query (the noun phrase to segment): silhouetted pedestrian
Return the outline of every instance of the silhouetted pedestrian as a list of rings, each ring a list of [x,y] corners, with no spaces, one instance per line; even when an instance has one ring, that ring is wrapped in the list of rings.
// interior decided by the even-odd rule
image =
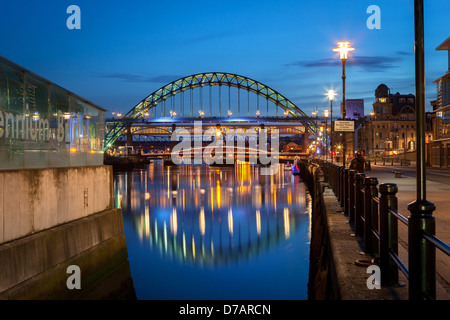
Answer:
[[[364,173],[365,161],[363,154],[360,152],[359,151],[354,159],[353,158],[350,165],[350,169],[356,170],[360,173]]]

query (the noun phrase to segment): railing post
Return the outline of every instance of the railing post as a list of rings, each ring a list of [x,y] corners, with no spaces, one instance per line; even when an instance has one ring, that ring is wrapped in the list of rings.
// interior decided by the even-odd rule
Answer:
[[[349,170],[348,175],[348,207],[349,223],[353,223],[354,221],[354,211],[355,201],[354,186],[355,176],[358,171],[356,170]]]
[[[412,214],[408,217],[408,254],[409,276],[409,300],[435,299],[436,293],[436,264],[435,260],[436,254],[436,247],[423,237],[424,232],[430,235],[435,235],[435,220],[431,213],[435,210],[435,205],[425,200],[422,202],[414,202],[408,205],[408,209]]]
[[[347,215],[348,215],[349,211],[348,202],[348,174],[349,170],[348,168],[344,168],[344,174],[343,193],[343,200],[344,214]]]
[[[338,199],[341,206],[342,206],[343,201],[342,203],[343,189],[342,187],[343,183],[343,167],[341,166],[339,166],[338,171],[339,169],[339,174],[338,183],[339,187],[338,194]]]
[[[334,187],[334,170],[333,165],[331,162],[328,166],[329,174],[328,172],[329,180],[330,181],[328,181],[334,193],[335,188]]]
[[[333,190],[335,195],[337,195],[338,189],[337,183],[338,173],[337,166],[334,164],[332,164],[333,180]]]
[[[371,254],[375,253],[377,248],[375,244],[375,238],[372,232],[373,220],[375,213],[374,202],[372,197],[377,196],[378,191],[377,189],[378,179],[373,177],[365,177],[364,182],[365,187],[364,190],[364,232],[365,254]]]
[[[390,251],[391,251],[398,256],[398,222],[396,217],[389,212],[389,208],[393,210],[397,211],[398,207],[398,201],[396,195],[398,188],[396,184],[388,183],[384,183],[379,185],[380,196],[379,200],[380,228],[380,258],[381,280],[382,285],[392,286],[398,283],[398,268],[395,262],[390,256]]]
[[[361,236],[362,234],[362,221],[360,216],[363,211],[363,203],[364,205],[363,192],[362,193],[361,189],[363,186],[365,175],[364,173],[358,173],[355,178],[355,208],[354,215],[355,235]]]
[[[332,181],[333,185],[333,191],[336,196],[337,189],[336,188],[336,174],[337,174],[336,170],[336,166],[333,162],[331,165],[332,170],[331,168],[331,170],[333,173],[333,177]]]

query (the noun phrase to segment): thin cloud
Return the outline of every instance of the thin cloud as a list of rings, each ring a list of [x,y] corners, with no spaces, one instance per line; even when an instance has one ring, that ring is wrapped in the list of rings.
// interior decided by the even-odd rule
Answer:
[[[99,74],[98,76],[103,78],[107,78],[116,79],[128,82],[132,82],[155,83],[169,83],[181,78],[182,78],[182,76],[176,75],[166,75],[146,76],[134,74],[122,73],[106,73],[104,74]]]
[[[413,52],[399,51],[394,52],[398,55],[405,56],[413,56],[414,54]]]
[[[385,71],[386,68],[394,68],[399,67],[396,63],[400,62],[403,59],[399,57],[369,56],[356,56],[349,59],[349,66],[357,66],[362,68],[367,71],[380,72]],[[284,66],[296,66],[308,68],[326,67],[337,66],[341,65],[341,61],[337,59],[328,58],[324,59],[309,61],[298,61],[287,64]]]

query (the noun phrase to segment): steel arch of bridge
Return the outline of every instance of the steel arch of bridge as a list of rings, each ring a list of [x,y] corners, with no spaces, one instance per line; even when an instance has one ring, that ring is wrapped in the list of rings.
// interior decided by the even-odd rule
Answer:
[[[207,86],[224,86],[233,87],[246,90],[265,98],[284,110],[289,117],[301,117],[300,122],[304,124],[312,134],[317,135],[317,127],[314,121],[299,108],[287,98],[275,90],[255,80],[242,76],[230,73],[212,72],[208,73],[201,73],[181,78],[166,85],[158,89],[142,100],[138,104],[122,117],[122,119],[132,120],[141,118],[151,109],[156,107],[159,103],[180,93],[185,91]],[[117,122],[107,134],[105,138],[105,149],[108,149],[126,129],[126,123],[122,122]]]

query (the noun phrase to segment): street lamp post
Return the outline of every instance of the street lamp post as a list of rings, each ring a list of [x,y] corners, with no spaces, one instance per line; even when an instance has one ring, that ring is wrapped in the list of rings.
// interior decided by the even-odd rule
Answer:
[[[343,93],[343,104],[341,108],[342,117],[345,121],[346,115],[346,111],[345,90],[345,81],[346,77],[345,72],[345,63],[348,57],[348,52],[355,50],[353,49],[355,48],[350,47],[349,42],[338,42],[338,47],[332,50],[340,53],[340,58],[342,62],[342,71]],[[343,138],[344,136],[343,147],[343,166],[345,169],[346,144],[346,140],[345,133],[344,131]]]
[[[408,256],[409,266],[409,299],[414,300],[424,299],[424,297],[435,299],[436,291],[436,266],[435,257],[436,259],[435,247],[424,238],[424,234],[434,235],[435,231],[435,220],[432,213],[435,209],[435,205],[426,199],[425,141],[425,85],[424,50],[424,21],[423,0],[414,0],[414,6],[415,36],[415,72],[416,94],[416,137],[417,141],[416,158],[416,188],[417,193],[416,200],[407,205],[411,214],[408,218],[408,242],[409,252]]]
[[[318,111],[316,110],[315,109],[312,113],[313,117],[315,117],[316,121],[315,119],[315,124],[316,130],[318,133],[317,121],[317,117]]]
[[[330,138],[330,144],[331,158],[331,162],[333,162],[333,153],[334,149],[333,144],[334,129],[333,124],[333,108],[332,103],[335,95],[337,95],[337,94],[334,90],[330,89],[327,94],[328,97],[330,101],[330,127],[331,131]]]
[[[324,110],[325,122],[325,136],[324,134],[325,140],[325,145],[326,149],[325,153],[325,157],[326,163],[328,160],[328,139],[327,122],[327,118],[329,114],[328,115],[328,110]]]

